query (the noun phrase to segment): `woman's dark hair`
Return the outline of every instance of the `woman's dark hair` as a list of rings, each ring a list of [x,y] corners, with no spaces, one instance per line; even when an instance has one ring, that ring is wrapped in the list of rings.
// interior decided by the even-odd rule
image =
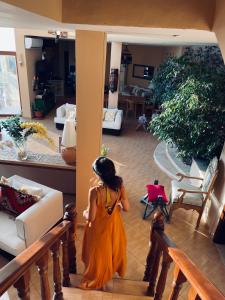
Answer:
[[[95,160],[92,166],[93,166],[93,169],[98,176],[100,177],[104,184],[105,184],[111,189],[115,191],[116,191],[121,187],[122,183],[122,178],[116,175],[116,172],[115,167],[113,161],[103,156],[101,156]]]

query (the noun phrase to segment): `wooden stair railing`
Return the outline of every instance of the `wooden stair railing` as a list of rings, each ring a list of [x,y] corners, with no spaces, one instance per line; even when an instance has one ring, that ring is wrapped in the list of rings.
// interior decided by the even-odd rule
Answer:
[[[157,213],[154,217],[152,224],[150,239],[151,244],[146,261],[146,267],[143,281],[150,282],[147,291],[147,295],[154,297],[154,300],[161,300],[164,292],[169,268],[172,262],[175,263],[173,283],[173,288],[168,300],[177,300],[183,283],[188,281],[190,285],[188,300],[225,300],[225,296],[215,287],[188,257],[182,250],[178,249],[174,243],[168,238],[164,232],[164,218],[162,213]],[[160,259],[161,261],[161,270],[159,275],[159,269]]]
[[[50,292],[48,277],[48,266],[49,252],[51,253],[53,260],[53,270],[54,292],[53,300],[63,300],[62,285],[66,287],[70,286],[70,280],[69,273],[76,273],[76,251],[74,238],[75,234],[76,215],[75,208],[73,204],[66,205],[66,212],[64,216],[64,220],[59,224],[54,227],[40,239],[34,243],[11,261],[6,266],[1,269],[0,278],[0,296],[4,294],[11,286],[14,286],[17,290],[19,298],[23,300],[30,300],[30,289],[29,285],[30,281],[30,267],[34,264],[36,264],[40,276],[41,296],[41,300],[48,300],[52,299]],[[59,255],[60,245],[62,243],[62,257],[63,279],[63,283],[61,283],[61,275]]]
[[[184,252],[178,249],[169,248],[169,254],[175,264],[173,285],[173,289],[169,299],[174,300],[178,299],[179,293],[184,282],[188,281],[190,285],[188,296],[188,300],[196,300],[200,299],[205,300],[225,300],[225,296],[210,282],[207,278],[197,267],[188,257]]]
[[[155,214],[152,224],[152,228],[151,232],[150,237],[151,246],[146,260],[146,267],[144,276],[143,280],[149,282],[148,290],[147,291],[147,295],[154,297],[155,300],[161,300],[165,288],[167,276],[168,271],[171,263],[172,263],[172,259],[170,256],[168,251],[169,247],[176,247],[176,245],[165,235],[164,230],[164,218],[162,214]],[[158,276],[160,259],[162,255],[162,259],[161,270],[158,281],[156,287],[156,281]]]

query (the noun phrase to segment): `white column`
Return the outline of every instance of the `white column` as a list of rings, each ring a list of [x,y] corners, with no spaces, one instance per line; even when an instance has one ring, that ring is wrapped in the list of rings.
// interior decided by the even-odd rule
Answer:
[[[120,74],[121,56],[122,47],[122,43],[120,42],[112,42],[111,45],[111,53],[110,66],[110,70],[113,68],[118,69],[119,74]],[[118,81],[118,85],[117,92],[116,90],[113,94],[110,90],[109,92],[108,105],[109,108],[117,108],[118,106],[118,99],[119,87],[119,83]]]

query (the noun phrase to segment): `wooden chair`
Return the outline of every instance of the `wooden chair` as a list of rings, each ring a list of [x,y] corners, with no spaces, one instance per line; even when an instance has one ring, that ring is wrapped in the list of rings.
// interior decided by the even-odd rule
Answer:
[[[169,215],[169,219],[173,218],[172,217],[173,211],[177,209],[182,208],[187,210],[192,209],[197,211],[199,215],[195,229],[198,229],[204,208],[208,199],[213,188],[214,183],[216,179],[218,171],[217,167],[218,165],[218,160],[215,156],[210,162],[206,171],[204,178],[187,176],[179,173],[176,175],[181,178],[178,180],[172,180],[171,185],[172,189],[171,196],[171,201],[172,203],[170,209]],[[201,180],[202,182],[200,187],[195,186],[189,183],[188,180],[182,180],[187,179]]]

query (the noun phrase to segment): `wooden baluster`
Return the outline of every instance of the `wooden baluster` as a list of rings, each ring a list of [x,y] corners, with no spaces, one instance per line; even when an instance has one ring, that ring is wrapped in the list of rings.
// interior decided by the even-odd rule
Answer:
[[[151,296],[152,298],[155,294],[155,289],[156,281],[158,274],[159,265],[161,253],[162,252],[157,244],[155,253],[154,264],[151,271],[149,280],[149,284],[147,292],[147,295]]]
[[[48,278],[48,252],[46,252],[36,263],[40,277],[41,295],[42,300],[50,300],[50,290]]]
[[[157,241],[154,234],[156,230],[163,231],[164,231],[164,222],[162,213],[156,213],[154,216],[152,223],[152,227],[150,239],[151,241],[151,247],[148,255],[146,261],[146,267],[144,276],[143,280],[145,281],[149,281],[149,285],[147,293],[150,296],[154,296],[156,279],[158,274],[159,263],[160,259],[161,249],[159,249]]]
[[[194,288],[191,286],[189,290],[188,296],[188,300],[201,300],[201,299]]]
[[[68,239],[69,233],[68,231],[63,235],[62,239],[62,243],[63,257],[63,286],[65,287],[69,287],[70,285],[69,268],[68,250]]]
[[[166,251],[163,254],[162,268],[161,271],[158,281],[155,295],[154,300],[161,300],[163,295],[163,293],[165,289],[166,281],[169,268],[171,263],[172,263],[172,259]]]
[[[152,233],[151,241],[151,245],[146,261],[146,266],[143,281],[145,281],[149,282],[151,273],[152,271],[155,259],[157,245],[157,241],[154,240],[154,237]]]
[[[186,280],[186,279],[182,272],[176,264],[175,266],[174,273],[173,288],[172,292],[169,298],[169,300],[177,300],[179,295],[179,293],[182,287],[182,285]]]
[[[30,300],[30,288],[29,284],[30,280],[30,271],[28,270],[23,276],[19,278],[19,279],[14,285],[14,286],[17,290],[18,294],[18,297],[23,300]]]
[[[51,251],[53,259],[53,272],[54,290],[54,294],[53,299],[56,300],[62,300],[63,298],[62,288],[61,283],[61,275],[59,257],[59,252],[60,242],[59,240],[51,247]]]
[[[72,203],[66,205],[66,211],[64,216],[64,220],[68,220],[72,223],[70,228],[69,230],[68,247],[69,265],[69,269],[70,273],[76,274],[77,273],[76,260],[76,250],[75,243],[76,225],[76,217],[77,213],[75,207],[76,206]]]

